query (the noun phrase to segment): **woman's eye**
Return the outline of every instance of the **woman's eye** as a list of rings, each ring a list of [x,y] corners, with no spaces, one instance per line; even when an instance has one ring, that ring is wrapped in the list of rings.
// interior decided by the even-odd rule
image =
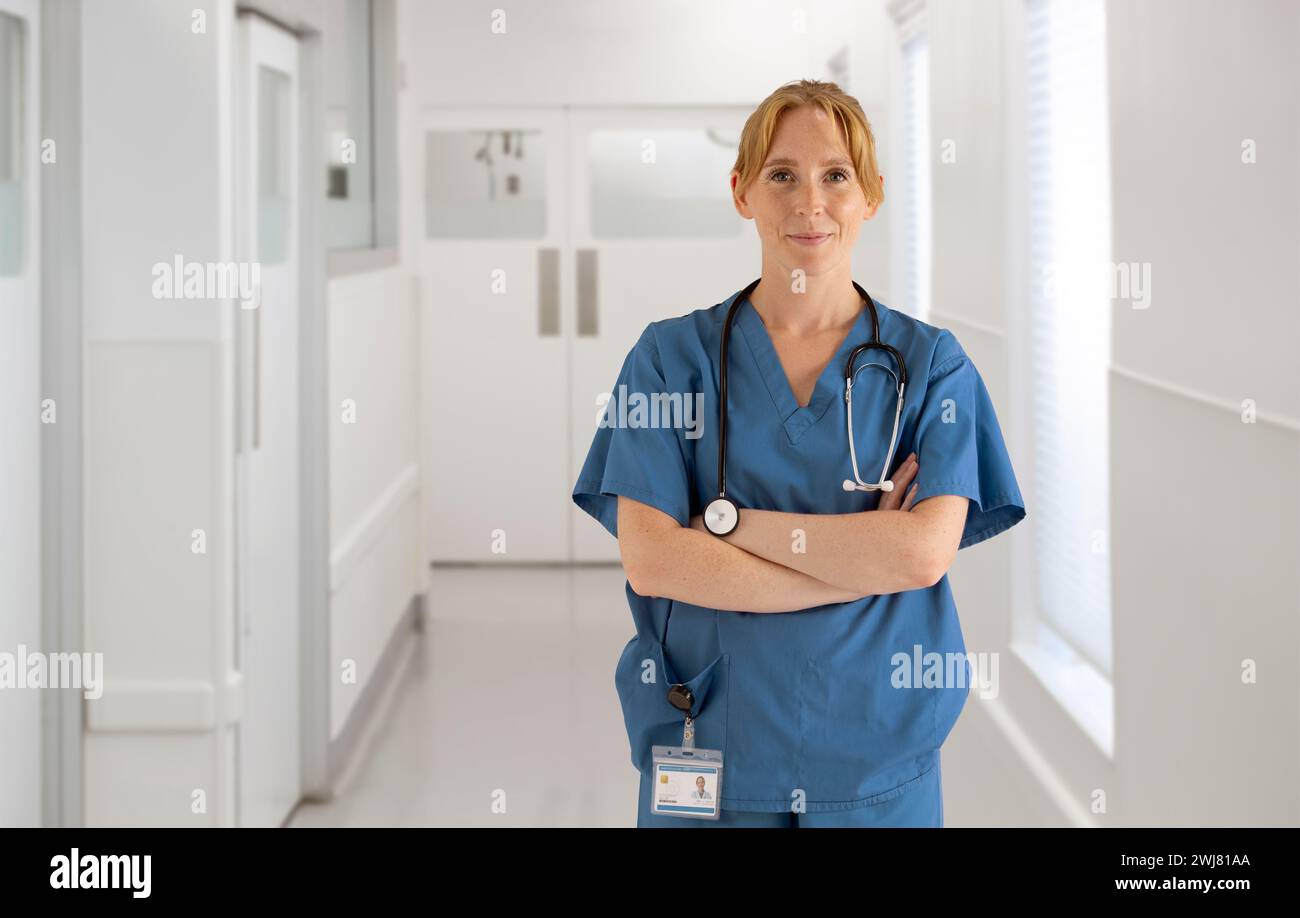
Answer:
[[[832,183],[841,184],[849,180],[849,175],[845,170],[837,169],[828,174],[828,176],[840,175],[844,181],[834,182]],[[784,175],[790,175],[789,171],[784,169],[780,169],[769,173],[768,180],[778,181],[778,177]]]

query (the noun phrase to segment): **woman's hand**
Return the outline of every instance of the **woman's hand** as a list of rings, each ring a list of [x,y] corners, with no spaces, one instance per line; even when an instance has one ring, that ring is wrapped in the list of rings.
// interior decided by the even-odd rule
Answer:
[[[916,492],[916,485],[913,480],[919,467],[914,451],[899,467],[890,480],[894,483],[893,491],[881,493],[881,497],[876,510],[900,510],[907,511],[911,509]]]
[[[915,474],[920,469],[914,452],[904,460],[890,480],[894,482],[894,490],[890,492],[882,492],[876,510],[898,510],[909,511],[912,507],[916,492]],[[689,528],[705,533],[709,532],[704,523],[702,514],[690,517]]]

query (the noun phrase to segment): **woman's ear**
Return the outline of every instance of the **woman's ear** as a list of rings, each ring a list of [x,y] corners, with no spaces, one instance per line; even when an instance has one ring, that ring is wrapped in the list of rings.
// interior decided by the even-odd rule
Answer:
[[[739,173],[733,170],[730,175],[730,185],[733,196],[733,203],[738,213],[745,219],[753,219],[753,216],[747,203],[743,195],[736,194],[736,190],[739,178]]]

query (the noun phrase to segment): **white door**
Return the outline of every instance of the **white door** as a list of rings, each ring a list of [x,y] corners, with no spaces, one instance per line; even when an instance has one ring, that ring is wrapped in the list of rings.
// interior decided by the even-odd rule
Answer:
[[[562,110],[424,110],[418,137],[422,194],[407,202],[421,211],[404,222],[418,229],[416,246],[422,303],[426,456],[426,543],[434,561],[562,561],[568,559],[568,317],[562,307],[564,280],[564,116]]]
[[[278,826],[297,802],[300,786],[299,656],[300,580],[298,320],[298,46],[295,37],[255,15],[239,16],[239,59],[237,67],[236,258],[260,271],[260,291],[253,309],[236,302],[238,336],[237,383],[238,450],[236,464],[238,608],[237,657],[243,680],[244,703],[239,732],[239,823],[246,826]]]
[[[0,445],[0,508],[4,521],[0,533],[0,649],[14,654],[22,644],[31,652],[41,651],[41,492],[40,457],[42,418],[57,420],[42,404],[41,375],[39,214],[38,53],[40,46],[38,4],[33,0],[0,0],[0,324]],[[4,737],[6,762],[0,782],[0,825],[35,826],[41,822],[40,748],[40,691],[0,691],[0,737]]]
[[[618,561],[617,543],[570,501],[570,494],[623,357],[647,323],[717,303],[760,274],[757,234],[731,206],[727,182],[747,109],[544,109],[469,111],[426,108],[419,139],[422,194],[404,225],[418,228],[425,359],[427,541],[433,561]]]
[[[739,216],[731,202],[728,174],[734,165],[740,134],[749,110],[728,108],[654,109],[636,110],[588,108],[571,111],[569,130],[569,250],[565,257],[574,270],[570,403],[569,489],[575,482],[593,438],[603,407],[626,355],[648,323],[714,305],[747,285],[761,274],[761,250],[753,223]],[[618,544],[594,519],[569,502],[573,561],[619,561]],[[707,415],[699,421],[711,430],[715,420]]]

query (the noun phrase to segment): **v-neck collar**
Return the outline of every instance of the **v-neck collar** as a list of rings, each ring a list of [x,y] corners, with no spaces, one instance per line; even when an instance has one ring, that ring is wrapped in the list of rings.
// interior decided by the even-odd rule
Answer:
[[[861,304],[857,318],[817,380],[808,405],[800,406],[788,380],[775,347],[763,321],[747,297],[739,308],[736,320],[741,329],[790,442],[797,443],[807,431],[820,420],[835,399],[843,397],[843,377],[845,362],[853,347],[870,340],[870,326],[865,303]]]

